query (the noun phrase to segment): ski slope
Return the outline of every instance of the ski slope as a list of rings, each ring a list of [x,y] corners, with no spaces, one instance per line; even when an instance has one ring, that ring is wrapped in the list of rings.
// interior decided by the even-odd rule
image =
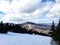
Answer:
[[[8,32],[8,34],[0,34],[0,45],[52,45],[50,44],[51,42],[51,38],[49,37],[42,36],[38,35],[34,35],[33,33],[33,35],[27,34],[22,34],[16,33]]]

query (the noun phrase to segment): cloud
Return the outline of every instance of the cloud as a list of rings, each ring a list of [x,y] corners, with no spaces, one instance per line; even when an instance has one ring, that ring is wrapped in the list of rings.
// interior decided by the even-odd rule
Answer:
[[[60,17],[60,0],[56,0],[56,2],[52,9],[50,9],[49,14],[48,12],[46,16],[49,17]]]
[[[56,0],[56,3],[55,4],[46,15],[47,18],[53,18],[55,22],[58,22],[56,21],[60,19],[60,0]]]
[[[0,4],[1,8],[0,6],[0,10],[4,12],[5,13],[6,13],[2,18],[3,21],[6,22],[20,23],[29,21],[38,23],[41,22],[52,22],[52,20],[53,18],[50,19],[49,17],[51,16],[51,18],[52,16],[53,14],[51,13],[53,12],[49,12],[51,11],[55,8],[52,8],[55,6],[52,6],[56,4],[55,3],[54,1],[49,1],[51,0],[43,2],[41,1],[43,0],[3,0],[5,1],[2,0]],[[51,14],[52,14],[52,15],[49,15]],[[10,1],[11,1],[11,2],[10,3]]]
[[[31,0],[30,2],[23,6],[19,8],[20,10],[20,12],[25,13],[29,13],[33,12],[37,9],[38,9],[41,3],[41,1],[39,0]]]

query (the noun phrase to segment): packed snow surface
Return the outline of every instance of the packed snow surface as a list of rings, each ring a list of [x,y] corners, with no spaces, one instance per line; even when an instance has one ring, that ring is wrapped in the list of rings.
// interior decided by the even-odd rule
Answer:
[[[22,34],[16,33],[8,32],[8,34],[0,34],[0,45],[52,45],[50,44],[51,42],[51,38],[49,37],[37,35],[31,34],[33,35],[27,34]]]

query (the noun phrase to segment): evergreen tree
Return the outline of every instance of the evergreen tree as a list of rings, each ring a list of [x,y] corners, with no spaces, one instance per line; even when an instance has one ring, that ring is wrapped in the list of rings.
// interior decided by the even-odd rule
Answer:
[[[60,19],[59,22],[57,26],[57,31],[59,31],[60,33],[59,29],[60,31]]]
[[[55,29],[54,20],[52,24],[51,31],[53,31],[54,33]]]
[[[60,19],[59,22],[56,28],[55,37],[55,41],[59,43],[57,44],[60,45]]]
[[[51,31],[51,36],[53,36],[55,31],[55,28],[54,21],[52,22]]]
[[[59,22],[55,30],[54,32],[53,30],[52,34],[51,32],[52,38],[58,45],[60,45],[60,19]]]
[[[5,27],[2,21],[0,23],[0,33],[7,33],[7,30],[6,32]]]

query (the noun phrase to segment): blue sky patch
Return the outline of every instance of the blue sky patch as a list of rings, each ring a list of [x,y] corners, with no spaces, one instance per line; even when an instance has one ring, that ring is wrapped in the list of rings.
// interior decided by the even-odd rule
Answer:
[[[8,3],[11,4],[13,0],[5,0],[10,2]]]
[[[42,0],[42,2],[44,2],[49,1],[47,0]],[[55,0],[48,0],[50,1],[55,2]]]
[[[0,14],[4,15],[5,13],[1,11],[0,10]]]

